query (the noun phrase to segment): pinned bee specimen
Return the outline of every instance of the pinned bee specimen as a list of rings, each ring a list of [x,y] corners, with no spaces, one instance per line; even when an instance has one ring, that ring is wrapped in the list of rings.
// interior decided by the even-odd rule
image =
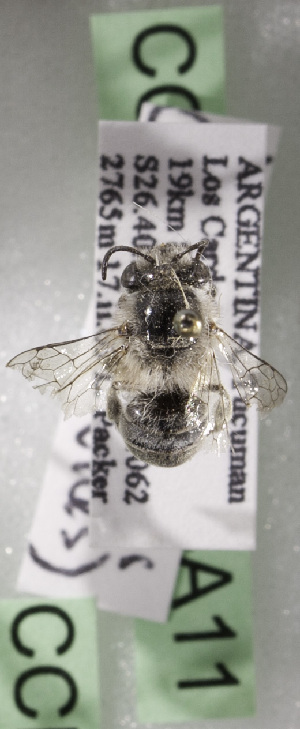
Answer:
[[[59,400],[67,417],[106,408],[108,417],[115,423],[130,451],[139,459],[158,466],[171,467],[184,463],[206,444],[212,441],[221,449],[228,439],[227,431],[231,416],[231,398],[222,383],[217,358],[220,353],[230,367],[238,393],[246,405],[256,404],[259,411],[266,413],[282,403],[287,391],[285,379],[277,370],[242,347],[217,325],[216,289],[202,253],[209,242],[205,240],[193,245],[170,243],[158,245],[146,252],[126,246],[115,246],[105,254],[102,265],[102,279],[106,280],[108,261],[118,251],[130,251],[137,258],[123,269],[121,281],[124,291],[120,296],[113,326],[105,331],[77,340],[35,348],[17,355],[7,365],[20,370],[27,379],[42,381],[37,386],[42,393],[49,392]]]

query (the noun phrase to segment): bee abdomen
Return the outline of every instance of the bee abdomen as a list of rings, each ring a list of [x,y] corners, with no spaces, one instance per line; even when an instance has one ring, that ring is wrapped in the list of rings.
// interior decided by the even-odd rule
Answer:
[[[112,390],[109,399],[109,416],[113,418],[127,445],[134,455],[138,458],[154,465],[170,467],[183,463],[191,457],[199,448],[199,428],[190,428],[187,405],[189,398],[189,392],[175,388],[171,391],[164,391],[159,394],[151,393],[137,395],[129,400],[129,402],[123,401],[117,391]]]

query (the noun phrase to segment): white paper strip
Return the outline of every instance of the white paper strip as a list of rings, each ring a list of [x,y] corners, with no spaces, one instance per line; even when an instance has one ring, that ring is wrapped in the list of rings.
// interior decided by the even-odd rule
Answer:
[[[205,112],[190,111],[178,108],[157,106],[148,102],[142,105],[139,120],[143,122],[171,123],[176,122],[228,124],[249,124],[249,120],[237,118]],[[272,166],[276,158],[281,131],[280,127],[273,125],[268,125],[266,128],[266,145],[264,197],[266,197],[270,182],[272,173]]]
[[[98,606],[102,609],[161,622],[167,619],[180,557],[180,550],[133,550],[121,546],[117,549],[103,549],[100,545],[96,548],[90,547],[89,528],[89,504],[91,437],[91,418],[87,416],[80,419],[74,418],[60,422],[57,430],[52,456],[48,466],[29,539],[28,549],[23,561],[18,581],[18,591],[54,597],[75,597],[97,595]]]
[[[221,326],[243,345],[256,351],[259,339],[258,281],[263,212],[263,199],[267,128],[263,125],[239,124],[211,124],[103,122],[100,126],[100,174],[98,231],[97,294],[97,320],[100,328],[111,326],[111,315],[118,299],[117,281],[122,269],[130,259],[126,253],[115,255],[104,285],[99,274],[104,253],[112,245],[137,245],[174,240],[174,233],[168,231],[165,219],[180,230],[185,239],[192,243],[205,236],[213,241],[205,255],[217,283],[221,304]],[[169,546],[192,549],[253,549],[255,545],[256,461],[257,420],[255,411],[247,410],[233,389],[234,415],[231,430],[234,449],[219,457],[201,452],[189,462],[174,469],[166,469],[134,463],[115,429],[103,422],[103,415],[99,416],[97,428],[105,429],[106,457],[111,465],[99,483],[103,460],[97,453],[97,432],[95,428],[93,470],[94,475],[92,507],[93,538],[96,544],[115,546],[121,544],[137,547]],[[147,232],[139,224],[139,211],[130,203],[133,199],[144,206],[143,216],[155,222],[156,230]],[[131,487],[133,465],[140,470],[140,482]],[[227,370],[221,374],[225,386],[232,387]]]

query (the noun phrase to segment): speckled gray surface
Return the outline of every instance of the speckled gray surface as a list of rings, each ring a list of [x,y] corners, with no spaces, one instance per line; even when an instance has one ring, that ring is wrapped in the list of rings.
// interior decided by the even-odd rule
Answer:
[[[6,359],[33,344],[79,336],[91,292],[96,184],[97,104],[87,15],[102,10],[133,10],[160,7],[162,2],[109,0],[43,0],[2,0],[0,7],[0,82],[1,104],[0,131],[1,169],[0,222],[1,330],[1,524],[0,549],[1,571],[0,596],[15,596],[15,582],[58,417],[57,404],[44,400],[13,372],[4,369]],[[297,585],[300,546],[299,525],[299,249],[299,136],[300,6],[296,0],[230,0],[224,2],[227,70],[227,111],[232,115],[282,125],[283,136],[266,208],[262,292],[262,354],[287,376],[290,391],[282,409],[262,423],[260,434],[258,521],[258,549],[253,558],[254,608],[258,706],[255,719],[198,722],[204,729],[246,727],[250,729],[296,729],[300,723],[299,662],[295,638],[299,632],[299,590]],[[132,715],[133,693],[131,654],[131,621],[103,614],[100,621],[105,669],[103,675],[105,729],[137,726]],[[185,3],[166,0],[163,7]]]

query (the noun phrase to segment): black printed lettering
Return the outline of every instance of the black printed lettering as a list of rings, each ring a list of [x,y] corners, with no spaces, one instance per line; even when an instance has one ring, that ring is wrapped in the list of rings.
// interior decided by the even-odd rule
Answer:
[[[124,174],[116,170],[113,177],[112,174],[109,178],[104,176],[101,176],[101,181],[104,186],[111,187],[116,187],[120,189],[123,189],[124,185]]]
[[[249,160],[239,155],[238,162],[241,167],[238,173],[238,181],[242,181],[247,178],[254,175],[262,175],[262,169],[258,166]]]
[[[108,281],[98,281],[98,286],[100,286],[100,284],[103,289],[109,289],[115,291],[119,291],[121,287],[120,279],[119,277],[114,275],[115,276],[110,276],[110,280]],[[97,292],[97,296],[98,294],[100,292]],[[109,265],[108,263],[108,267],[109,269]],[[101,268],[102,270],[102,265]]]
[[[156,198],[154,194],[148,191],[139,191],[134,194],[133,198],[133,202],[137,205],[141,207],[145,208],[149,205],[153,205],[153,206],[157,207],[158,203]]]
[[[194,63],[196,58],[196,44],[191,34],[180,26],[168,23],[164,24],[156,24],[140,32],[135,39],[132,49],[133,62],[140,71],[144,74],[151,77],[157,76],[157,71],[143,61],[141,53],[142,44],[150,37],[159,34],[172,34],[179,37],[184,43],[186,51],[186,59],[179,65],[177,70],[179,74],[183,74],[190,70]]]
[[[212,275],[213,281],[217,283],[225,280],[225,276],[219,273],[219,257],[218,252],[220,241],[217,239],[225,237],[226,228],[226,224],[224,220],[221,216],[211,215],[203,220],[201,223],[201,233],[209,239],[209,243],[205,251],[205,258],[207,259]]]
[[[117,202],[121,204],[122,202],[122,195],[117,190],[109,188],[105,188],[100,192],[99,196],[99,200],[103,203],[103,209],[107,206],[111,206],[113,202],[114,203]],[[100,215],[102,214],[100,211]]]
[[[133,230],[137,230],[139,234],[144,233],[145,230],[149,231],[150,230],[156,230],[156,225],[145,217],[140,215],[137,216],[137,221],[133,226]]]
[[[100,189],[99,199],[101,203],[99,209],[99,216],[106,220],[121,219],[123,214],[120,206],[123,204],[123,198],[118,188],[122,188],[124,185],[124,177],[122,173],[116,172],[113,177],[100,176],[102,185]],[[124,164],[124,159],[122,155],[116,154],[114,158],[104,155],[100,156],[100,166],[101,170],[107,170],[111,168],[115,170],[120,170]]]
[[[100,411],[95,414],[94,419],[95,425],[93,431],[93,447],[92,470],[92,498],[100,499],[104,505],[108,502],[108,488],[110,470],[117,466],[117,461],[113,458],[107,458],[110,454],[110,440],[111,436],[110,431],[112,424],[106,417],[105,411]]]
[[[176,189],[176,188],[181,191],[185,191],[190,189],[193,184],[193,178],[191,174],[186,172],[181,171],[179,175],[175,176],[175,175],[171,173],[168,175],[168,179],[171,185]]]
[[[249,218],[246,222],[246,228],[243,221],[240,212],[239,217],[240,223],[237,227],[237,231],[236,244],[237,252],[242,250],[242,255],[246,255],[247,251],[245,250],[245,246],[249,246],[253,251],[259,251],[260,245],[260,231],[256,220],[253,228],[249,226]]]
[[[72,471],[76,472],[74,473],[79,473],[83,471],[87,471],[89,469],[90,465],[91,464],[87,461],[81,461],[79,462],[74,462],[71,467]]]
[[[172,170],[175,169],[179,168],[180,169],[193,167],[194,163],[194,161],[192,158],[188,158],[183,160],[175,160],[171,158],[171,159],[168,160],[168,168]]]
[[[98,248],[110,248],[115,245],[115,225],[111,224],[105,225],[100,224],[98,230]]]
[[[133,178],[133,186],[135,190],[138,190],[144,187],[148,189],[155,189],[157,186],[158,181],[158,177],[155,174],[151,173],[148,177],[148,178],[143,177],[139,174],[135,174]]]
[[[238,397],[234,397],[232,403],[233,409],[231,421],[235,427],[237,425],[241,427],[245,427],[247,422],[246,410],[246,406],[242,399]]]
[[[212,616],[213,621],[217,627],[217,630],[212,630],[193,632],[175,633],[173,637],[175,642],[186,642],[230,638],[236,637],[236,632],[229,627],[223,620],[220,616]]]
[[[190,591],[183,595],[174,599],[172,603],[172,608],[176,609],[194,600],[195,600],[212,591],[218,589],[231,582],[232,578],[232,574],[225,570],[216,568],[212,566],[199,561],[193,560],[186,556],[183,556],[181,563],[181,567],[189,570]],[[198,584],[197,580],[201,581],[201,572],[211,575],[216,578],[209,583],[202,587]]]
[[[202,168],[203,176],[202,180],[204,192],[202,195],[202,201],[203,205],[220,205],[221,197],[218,193],[222,185],[222,179],[217,175],[218,167],[227,167],[228,161],[228,157],[216,158],[210,158],[205,155],[203,158],[203,163]]]
[[[116,154],[114,158],[111,157],[107,155],[101,155],[100,160],[100,167],[102,170],[115,169],[121,169],[124,165],[124,159],[123,155],[119,154]]]
[[[258,308],[258,302],[257,297],[250,299],[235,297],[233,304],[234,308],[235,326],[236,329],[243,329],[257,331],[257,321],[253,319],[257,316]]]
[[[257,318],[259,305],[259,261],[261,233],[261,211],[252,201],[262,196],[262,169],[243,157],[239,157],[239,171],[237,177],[238,202],[235,251],[236,263],[236,276],[234,282],[234,286],[237,293],[233,302],[234,326],[234,337],[238,343],[248,349],[252,349],[256,344],[255,339],[258,328]],[[243,500],[245,496],[244,483],[245,479],[243,473],[231,477],[229,488],[230,500],[232,500],[232,489],[235,485],[235,500]],[[245,203],[245,199],[250,199],[249,203]],[[250,341],[249,332],[253,333]],[[236,488],[240,488],[238,494]]]
[[[215,664],[215,668],[221,676],[219,678],[213,677],[205,679],[191,679],[183,680],[179,681],[177,685],[179,689],[190,689],[209,688],[213,688],[223,686],[229,686],[238,685],[239,681],[229,670],[224,663],[219,662]]]
[[[138,470],[134,470],[134,471],[127,473],[125,478],[125,482],[128,487],[125,491],[123,499],[126,504],[131,504],[134,500],[141,503],[145,503],[149,500],[149,496],[145,488],[149,487],[149,481],[144,473],[143,473]]]
[[[144,173],[148,171],[157,172],[159,169],[159,159],[153,155],[149,155],[145,156],[146,155],[136,154],[134,160],[134,164],[133,162],[134,169],[141,173]]]
[[[58,606],[43,603],[38,605],[33,605],[19,612],[13,622],[11,628],[11,637],[13,645],[18,652],[28,657],[34,657],[37,652],[25,645],[21,639],[19,634],[20,628],[24,621],[29,617],[42,614],[54,615],[64,623],[66,630],[66,639],[55,648],[55,653],[61,655],[69,650],[74,640],[75,631],[73,622],[67,612]]]
[[[253,262],[257,261],[258,256],[258,252],[250,253],[245,252],[243,253],[238,253],[237,257],[238,263],[237,268],[237,272],[246,271],[255,272],[256,282],[258,281],[258,269],[257,265],[253,270],[252,266]]]
[[[123,499],[124,503],[131,505],[134,503],[139,503],[143,504],[149,502],[149,490],[150,482],[144,472],[148,470],[148,464],[140,461],[133,455],[126,458],[126,466],[128,470],[125,477],[125,482],[127,487],[124,492]]]
[[[239,157],[239,163],[240,167],[237,177],[238,183],[237,187],[239,192],[237,201],[240,203],[245,200],[257,200],[262,196],[263,190],[262,180],[254,181],[248,181],[248,177],[257,176],[262,177],[262,169],[248,160],[242,157]]]
[[[112,314],[112,301],[103,300],[103,292],[97,289],[96,296],[96,325],[97,329],[101,329],[103,320],[107,320],[111,318]],[[102,287],[102,282],[100,284]]]
[[[244,205],[239,208],[237,218],[238,226],[243,229],[248,228],[256,229],[260,226],[261,218],[261,214],[259,209],[255,205],[251,205],[247,204],[249,205]]]
[[[114,207],[110,209],[103,205],[99,207],[99,216],[103,217],[106,220],[113,220],[111,219],[116,218],[120,219],[122,216],[122,212],[120,208]]]
[[[247,441],[247,408],[243,400],[239,397],[234,397],[232,404],[233,408],[232,421],[232,428],[230,437],[231,441],[229,480],[229,486],[228,499],[229,503],[244,503],[246,496],[245,486],[246,482],[246,463],[247,451],[246,447]]]
[[[14,697],[16,705],[23,714],[31,718],[35,718],[39,716],[39,712],[26,703],[23,698],[23,689],[27,682],[37,676],[46,675],[51,675],[56,676],[63,680],[67,684],[69,697],[63,706],[59,707],[57,712],[59,716],[65,716],[73,710],[77,702],[78,694],[76,684],[70,673],[61,668],[54,666],[38,666],[23,672],[16,680],[14,688]]]
[[[167,219],[168,225],[178,231],[183,229],[185,225],[185,221],[186,199],[194,195],[193,184],[194,180],[190,170],[192,165],[190,159],[184,160],[179,160],[169,159],[168,166],[172,171],[168,175],[168,179],[169,185],[167,191]]]
[[[151,248],[155,245],[157,241],[155,237],[149,234],[143,233],[138,234],[140,235],[133,236],[132,241],[132,246],[138,248]]]
[[[138,153],[135,157],[133,166],[136,172],[133,177],[133,187],[134,191],[133,200],[136,205],[144,208],[150,204],[157,206],[157,200],[154,193],[149,191],[156,189],[158,182],[158,176],[154,173],[159,170],[159,162],[158,158],[152,155],[145,156]],[[143,247],[152,248],[156,243],[156,238],[149,233],[145,233],[145,230],[155,230],[157,227],[148,220],[146,226],[146,219],[142,216],[138,216],[137,222],[133,227],[134,230],[138,230],[138,234],[132,238],[132,245],[138,248]],[[138,209],[136,206],[133,211],[137,213]]]
[[[263,189],[261,182],[253,183],[243,183],[241,182],[238,189],[241,190],[241,194],[238,197],[238,202],[241,202],[247,198],[255,200],[261,197]]]

